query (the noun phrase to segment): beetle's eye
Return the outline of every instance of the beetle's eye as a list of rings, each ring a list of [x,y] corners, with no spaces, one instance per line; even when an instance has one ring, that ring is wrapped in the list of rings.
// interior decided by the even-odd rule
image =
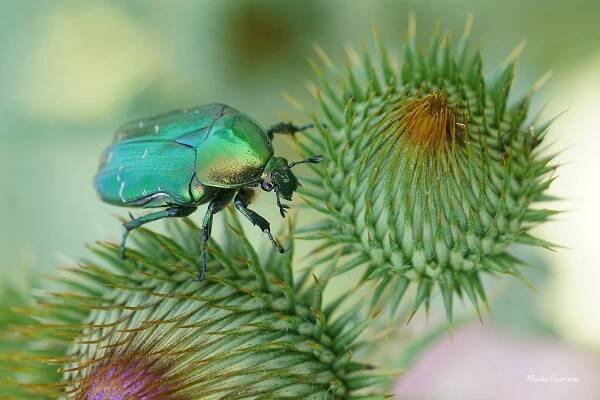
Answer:
[[[271,191],[273,189],[273,185],[269,182],[263,181],[261,184],[261,188],[266,191]]]

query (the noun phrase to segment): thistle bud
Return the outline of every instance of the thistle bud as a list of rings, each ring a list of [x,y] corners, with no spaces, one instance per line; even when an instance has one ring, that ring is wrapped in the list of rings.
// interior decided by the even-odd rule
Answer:
[[[317,49],[321,64],[313,63],[317,78],[311,89],[319,104],[314,123],[318,129],[298,144],[305,154],[323,153],[323,168],[312,168],[317,175],[302,190],[308,204],[321,213],[323,220],[302,230],[306,236],[324,241],[319,250],[325,259],[341,254],[340,271],[364,267],[363,281],[374,281],[373,307],[385,300],[394,314],[409,286],[417,288],[412,305],[413,313],[428,302],[433,292],[441,292],[448,318],[452,320],[454,296],[466,296],[476,309],[487,301],[481,278],[483,274],[521,276],[521,262],[508,251],[512,243],[523,243],[547,247],[551,244],[530,235],[530,228],[550,218],[554,211],[539,208],[538,203],[550,198],[546,195],[555,167],[552,156],[544,155],[540,149],[549,125],[527,117],[532,91],[521,98],[509,100],[516,54],[511,55],[491,79],[484,79],[480,51],[468,49],[470,22],[454,51],[448,37],[433,36],[429,50],[423,53],[415,44],[415,24],[412,18],[402,62],[394,69],[385,46],[377,39],[380,53],[376,61],[364,45],[360,56],[350,49],[347,69],[337,68],[323,50]]]

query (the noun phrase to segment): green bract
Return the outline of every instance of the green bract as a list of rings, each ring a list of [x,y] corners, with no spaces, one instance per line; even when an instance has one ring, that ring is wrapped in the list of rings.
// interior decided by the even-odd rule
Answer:
[[[53,384],[39,385],[35,377],[24,387],[36,394],[61,395],[65,398],[134,399],[352,399],[368,394],[378,398],[369,387],[388,379],[368,370],[367,366],[353,360],[352,355],[365,324],[354,312],[343,312],[336,306],[322,307],[322,288],[309,271],[297,277],[292,273],[293,243],[283,257],[273,252],[264,260],[260,260],[242,232],[239,222],[233,217],[228,233],[231,240],[223,247],[213,245],[214,261],[208,264],[208,276],[202,284],[191,280],[197,262],[196,245],[198,229],[188,220],[170,225],[170,238],[141,228],[135,238],[139,249],[129,249],[129,259],[120,261],[118,246],[104,242],[90,248],[104,263],[84,263],[60,279],[69,290],[43,295],[33,313],[42,323],[31,328],[21,327],[23,332],[35,331],[34,344],[53,343],[55,357],[32,357],[61,369]]]
[[[322,109],[316,119],[318,134],[309,134],[299,144],[305,153],[323,152],[326,168],[314,170],[318,179],[301,178],[307,182],[302,192],[311,207],[322,213],[324,220],[303,229],[305,237],[322,240],[319,260],[342,257],[337,274],[358,267],[365,267],[363,279],[375,281],[372,305],[387,301],[394,313],[410,285],[417,287],[413,310],[428,304],[433,293],[441,292],[448,317],[452,319],[454,297],[466,295],[476,308],[487,301],[481,279],[482,273],[513,275],[522,278],[519,261],[507,251],[514,242],[548,247],[546,242],[532,236],[528,230],[552,216],[552,211],[534,207],[537,202],[551,199],[545,193],[552,180],[552,156],[544,155],[540,148],[549,125],[527,118],[532,90],[521,98],[509,100],[516,53],[511,55],[492,78],[484,79],[480,52],[468,48],[470,21],[455,51],[451,48],[449,36],[433,35],[429,51],[422,52],[416,48],[415,23],[411,20],[403,59],[398,68],[393,67],[385,47],[381,43],[376,61],[365,47],[359,55],[350,50],[346,71],[339,70],[320,48],[316,52],[322,62],[313,64],[318,79],[313,91]]]

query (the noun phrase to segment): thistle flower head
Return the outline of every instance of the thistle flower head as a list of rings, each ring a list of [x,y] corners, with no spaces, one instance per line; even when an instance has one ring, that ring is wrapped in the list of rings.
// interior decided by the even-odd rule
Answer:
[[[107,358],[106,365],[99,365],[93,368],[93,372],[84,378],[76,391],[76,398],[84,400],[134,400],[138,399],[153,400],[179,400],[184,398],[173,393],[177,386],[176,380],[168,376],[169,367],[161,367],[161,358],[155,357],[154,361],[147,351],[125,355],[113,355]]]
[[[448,38],[434,34],[429,51],[423,53],[416,45],[414,20],[411,20],[402,62],[395,68],[384,45],[378,39],[379,55],[376,61],[364,45],[361,57],[351,49],[346,70],[338,68],[320,48],[316,50],[321,63],[312,62],[318,80],[311,88],[321,108],[314,120],[318,130],[297,143],[305,154],[324,154],[324,168],[313,168],[317,178],[301,178],[311,183],[300,190],[308,204],[323,215],[323,220],[301,229],[305,236],[323,241],[316,251],[319,260],[340,257],[338,274],[357,267],[365,268],[362,281],[375,282],[371,305],[377,309],[386,304],[394,314],[410,286],[417,287],[412,307],[415,312],[423,305],[427,306],[433,293],[441,293],[448,317],[452,320],[454,296],[467,297],[477,310],[487,301],[481,278],[482,274],[508,274],[522,278],[520,261],[510,254],[509,247],[513,242],[549,247],[548,243],[529,234],[532,227],[548,219],[554,213],[535,204],[551,198],[544,193],[552,181],[553,157],[539,150],[549,125],[527,117],[532,91],[517,99],[509,98],[516,55],[512,54],[493,77],[484,79],[480,52],[468,49],[470,22],[454,51]]]

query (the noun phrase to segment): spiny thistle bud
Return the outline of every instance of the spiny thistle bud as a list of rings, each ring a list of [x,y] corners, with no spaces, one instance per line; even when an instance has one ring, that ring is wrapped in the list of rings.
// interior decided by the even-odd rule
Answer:
[[[487,303],[481,273],[513,275],[522,278],[520,261],[508,252],[510,244],[519,243],[549,247],[548,243],[529,234],[532,227],[548,219],[554,211],[534,207],[536,203],[552,199],[544,193],[552,181],[553,157],[542,154],[540,146],[550,124],[527,118],[530,98],[536,86],[522,98],[509,101],[516,54],[511,55],[493,78],[484,80],[480,52],[468,50],[470,19],[456,51],[452,50],[448,34],[442,39],[434,33],[429,51],[424,53],[417,49],[415,41],[415,22],[411,19],[403,60],[398,69],[393,67],[386,49],[379,40],[379,61],[372,62],[372,56],[363,45],[362,58],[350,49],[346,72],[341,72],[321,49],[316,48],[320,63],[312,62],[318,80],[310,87],[321,108],[314,121],[319,131],[297,142],[305,154],[323,153],[325,168],[313,168],[317,176],[302,191],[310,206],[323,214],[324,219],[301,230],[305,238],[323,240],[318,250],[322,260],[342,256],[338,273],[358,267],[365,267],[363,281],[375,281],[372,305],[391,304],[390,309],[394,314],[409,286],[416,286],[413,314],[423,305],[428,306],[432,293],[441,292],[448,318],[452,321],[453,297],[467,295],[479,314],[479,305]]]
[[[270,252],[263,260],[248,242],[237,219],[232,217],[226,247],[212,246],[214,260],[209,265],[207,279],[201,284],[192,279],[197,263],[197,246],[198,228],[188,220],[170,225],[173,234],[168,237],[141,228],[133,235],[139,249],[128,249],[128,259],[120,260],[118,246],[104,242],[90,248],[105,264],[87,262],[70,270],[72,276],[60,278],[71,290],[43,295],[31,312],[42,325],[16,327],[24,335],[34,333],[31,343],[50,342],[59,353],[22,355],[22,359],[35,359],[60,369],[53,382],[39,382],[34,378],[21,386],[34,395],[61,396],[66,399],[125,400],[260,399],[348,399],[365,394],[380,398],[370,387],[389,379],[352,360],[357,339],[367,324],[353,311],[341,311],[337,304],[322,307],[322,286],[310,271],[297,276],[292,272],[293,244],[290,239],[288,252],[284,256]]]

